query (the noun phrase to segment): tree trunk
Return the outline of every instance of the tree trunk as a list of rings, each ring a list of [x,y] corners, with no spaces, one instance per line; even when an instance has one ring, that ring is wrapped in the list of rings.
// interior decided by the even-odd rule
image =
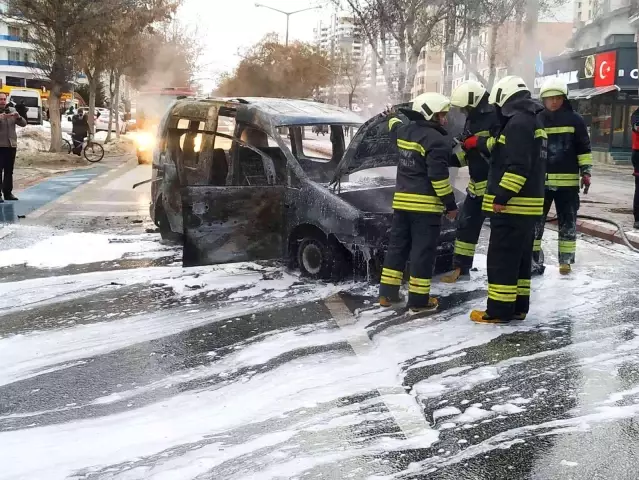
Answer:
[[[49,98],[49,106],[50,116],[49,120],[51,127],[51,139],[50,152],[60,152],[61,150],[62,137],[60,104],[62,87],[57,83],[51,80],[51,88]]]
[[[448,96],[452,93],[454,53],[454,50],[456,19],[454,8],[451,8],[447,16],[445,24],[444,55],[444,71],[443,94]]]
[[[417,66],[419,59],[419,54],[415,55],[412,49],[410,56],[408,60],[408,65],[406,77],[406,90],[403,101],[410,101],[412,97],[412,89],[414,86],[415,78],[417,71]]]
[[[354,93],[353,91],[350,91],[348,95],[348,109],[352,111],[352,109]]]
[[[90,128],[90,130],[94,135],[95,131],[95,114],[97,91],[97,87],[99,79],[101,73],[96,69],[91,75],[88,71],[86,72],[89,82],[89,101],[88,121]]]
[[[540,0],[527,0],[526,9],[526,19],[524,24],[523,55],[522,68],[520,75],[532,91],[534,86],[536,50],[538,49],[536,38]]]
[[[405,102],[410,100],[410,88],[407,82],[407,76],[406,47],[404,42],[400,42],[399,47],[400,50],[399,57],[398,80],[398,98],[399,102]]]
[[[113,117],[113,107],[115,96],[115,90],[114,79],[115,75],[113,70],[111,70],[110,74],[109,91],[110,89],[109,116],[109,120],[107,130],[107,136],[104,143],[109,143],[112,138],[112,132],[111,132]]]
[[[489,78],[486,87],[489,91],[491,89],[494,83],[496,75],[496,68],[497,46],[498,26],[493,24],[490,30],[489,60]]]
[[[120,138],[120,122],[119,115],[120,93],[120,83],[121,75],[118,71],[116,74],[115,101],[115,109],[114,107],[115,122],[116,138]]]

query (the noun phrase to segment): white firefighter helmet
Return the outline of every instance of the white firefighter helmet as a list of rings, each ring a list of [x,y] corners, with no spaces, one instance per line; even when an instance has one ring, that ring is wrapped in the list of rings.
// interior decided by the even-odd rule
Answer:
[[[540,92],[540,98],[544,98],[554,96],[568,96],[568,87],[565,81],[558,77],[552,77],[546,80],[545,80],[541,87]]]
[[[435,113],[444,112],[448,112],[450,108],[450,100],[444,95],[434,92],[427,92],[414,98],[411,105],[412,110],[421,113],[427,120],[431,120]]]
[[[530,91],[526,85],[525,81],[520,76],[506,76],[498,81],[492,88],[489,98],[489,103],[494,104],[502,108],[504,104],[512,95],[522,91]]]
[[[454,89],[451,95],[451,104],[456,107],[461,108],[469,107],[474,108],[478,105],[487,90],[480,82],[472,80],[467,80]]]

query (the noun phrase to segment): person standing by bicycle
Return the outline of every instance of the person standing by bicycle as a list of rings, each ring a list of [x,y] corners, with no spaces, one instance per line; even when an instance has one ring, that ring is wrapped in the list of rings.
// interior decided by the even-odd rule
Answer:
[[[90,131],[90,127],[88,121],[87,114],[83,112],[77,112],[72,118],[72,132],[73,148],[72,152],[77,156],[81,156],[84,140],[88,135]]]
[[[7,94],[0,91],[0,182],[2,189],[2,195],[0,195],[0,203],[5,200],[14,201],[19,199],[12,194],[13,186],[13,173],[17,149],[17,142],[16,125],[23,127],[27,125],[25,106],[20,107],[22,114],[17,110],[7,104]]]

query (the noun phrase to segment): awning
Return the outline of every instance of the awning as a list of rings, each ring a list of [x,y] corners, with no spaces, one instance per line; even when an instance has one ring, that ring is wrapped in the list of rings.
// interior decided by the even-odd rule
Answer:
[[[601,95],[607,93],[613,92],[620,91],[620,87],[616,85],[612,85],[610,86],[598,87],[581,89],[573,90],[569,90],[568,94],[568,98],[572,100],[585,99],[589,99],[595,96]]]

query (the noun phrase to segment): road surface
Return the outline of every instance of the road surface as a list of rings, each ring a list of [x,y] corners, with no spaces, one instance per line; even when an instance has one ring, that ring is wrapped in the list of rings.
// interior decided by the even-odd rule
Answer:
[[[470,309],[483,306],[486,294],[485,255],[479,253],[471,281],[452,286],[435,283],[434,292],[441,297],[441,310],[431,317],[411,320],[374,306],[376,287],[350,281],[339,284],[312,283],[277,264],[240,264],[182,269],[179,248],[160,243],[157,235],[143,230],[144,194],[124,187],[145,178],[147,168],[128,164],[48,205],[26,224],[5,226],[0,247],[0,479],[547,479],[635,479],[638,467],[639,349],[637,256],[617,247],[580,237],[577,266],[571,277],[560,277],[555,266],[556,235],[549,231],[544,239],[549,265],[545,277],[533,279],[532,312],[527,320],[506,326],[475,325],[467,319]]]

